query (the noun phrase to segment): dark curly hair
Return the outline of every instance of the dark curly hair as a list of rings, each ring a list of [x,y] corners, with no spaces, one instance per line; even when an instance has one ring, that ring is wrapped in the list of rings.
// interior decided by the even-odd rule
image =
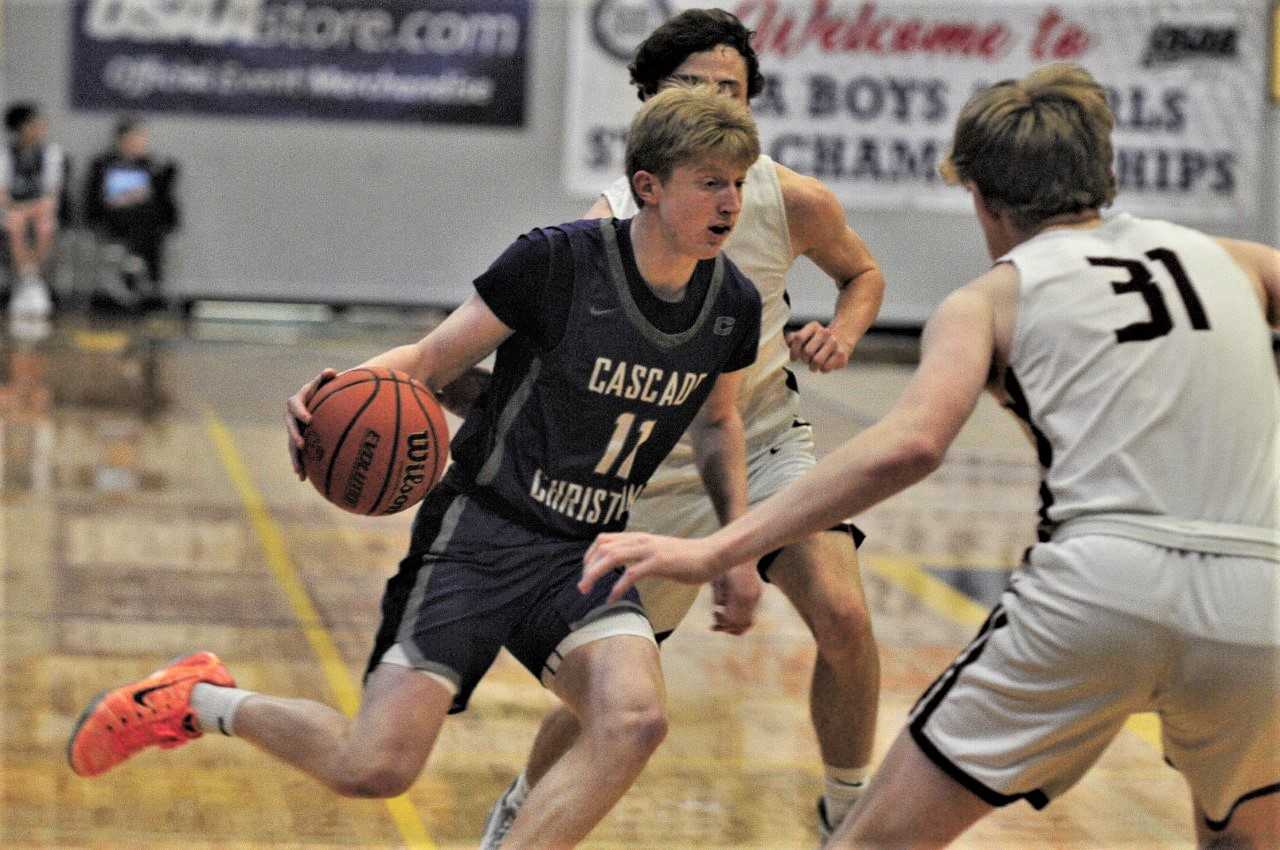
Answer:
[[[642,101],[656,93],[664,82],[690,55],[706,51],[721,45],[726,45],[738,51],[746,61],[748,101],[758,94],[764,87],[764,78],[759,69],[759,61],[751,42],[752,33],[734,14],[718,9],[691,9],[672,17],[652,32],[638,48],[634,60],[628,67],[639,97]]]
[[[23,101],[11,104],[4,113],[4,125],[6,130],[11,133],[18,133],[29,121],[40,116],[40,111],[36,103]]]

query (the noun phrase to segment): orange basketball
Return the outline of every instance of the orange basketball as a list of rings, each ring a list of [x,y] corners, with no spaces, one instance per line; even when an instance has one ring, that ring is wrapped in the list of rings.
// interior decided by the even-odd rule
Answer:
[[[362,515],[389,515],[418,503],[439,480],[446,466],[449,434],[445,414],[432,392],[425,385],[401,372],[384,368],[358,367],[341,373],[318,389],[308,405],[312,419],[304,434],[303,462],[308,479],[327,500],[345,510]]]

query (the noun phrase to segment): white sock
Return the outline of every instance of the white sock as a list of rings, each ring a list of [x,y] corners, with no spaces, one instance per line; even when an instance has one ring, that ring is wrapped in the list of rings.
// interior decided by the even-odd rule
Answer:
[[[198,724],[203,732],[218,732],[227,736],[232,736],[234,715],[243,701],[256,692],[229,687],[223,687],[201,682],[195,685],[192,690],[190,702],[196,714]]]
[[[526,773],[522,770],[516,779],[515,783],[507,799],[509,804],[518,807],[523,804],[530,790],[530,786],[528,785]]]
[[[852,809],[865,788],[868,770],[865,766],[860,768],[837,768],[825,765],[825,776],[823,797],[829,825],[834,828],[840,824]]]

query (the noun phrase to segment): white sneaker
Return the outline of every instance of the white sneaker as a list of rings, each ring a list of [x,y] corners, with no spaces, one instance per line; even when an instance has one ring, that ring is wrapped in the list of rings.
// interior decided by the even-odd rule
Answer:
[[[52,311],[52,301],[46,284],[39,277],[25,276],[18,283],[12,293],[9,306],[10,316],[39,319],[47,318]]]
[[[518,813],[522,802],[513,802],[512,798],[519,778],[518,776],[509,786],[490,811],[485,823],[480,845],[480,850],[499,850],[501,843],[508,833]]]

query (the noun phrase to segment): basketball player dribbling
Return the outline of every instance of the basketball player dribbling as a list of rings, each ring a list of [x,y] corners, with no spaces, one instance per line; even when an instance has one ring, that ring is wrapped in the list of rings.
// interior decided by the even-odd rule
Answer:
[[[755,360],[762,308],[755,287],[719,252],[738,219],[746,170],[759,154],[759,141],[748,109],[708,88],[678,87],[650,100],[631,123],[626,169],[640,210],[631,220],[586,220],[532,231],[519,239],[475,282],[477,293],[416,344],[390,349],[364,364],[397,369],[433,387],[443,387],[496,349],[496,365],[485,403],[473,408],[451,445],[454,464],[418,510],[409,553],[388,585],[359,713],[352,719],[323,704],[240,690],[216,655],[201,652],[93,701],[78,723],[67,748],[76,773],[97,776],[147,746],[173,747],[211,730],[243,738],[344,796],[393,797],[409,788],[424,766],[447,714],[462,711],[476,685],[504,646],[581,718],[582,734],[534,793],[537,804],[511,826],[514,847],[567,848],[581,840],[628,788],[666,732],[664,694],[653,630],[635,591],[607,604],[608,583],[585,597],[575,588],[586,548],[599,531],[624,528],[628,510],[661,460],[689,428],[703,479],[725,521],[747,508],[743,429],[735,403],[743,371]],[[334,371],[328,369],[288,399],[286,421],[296,471],[308,398]]]
[[[988,384],[1027,425],[1043,468],[1040,538],[973,642],[920,698],[861,800],[828,847],[938,847],[998,807],[1023,799],[1039,810],[1072,786],[1091,767],[1131,713],[1155,711],[1162,721],[1164,757],[1188,782],[1197,841],[1203,847],[1280,847],[1280,391],[1268,328],[1280,326],[1280,250],[1257,243],[1214,237],[1165,221],[1099,212],[1115,197],[1111,136],[1114,120],[1103,90],[1082,67],[1056,64],[981,90],[962,108],[943,176],[969,189],[994,267],[947,297],[925,327],[921,365],[887,416],[831,454],[798,482],[709,538],[685,541],[640,534],[603,535],[587,556],[583,589],[608,574],[617,594],[653,574],[696,583],[885,499],[934,470]]]
[[[803,419],[796,377],[787,368],[789,359],[822,373],[846,367],[854,347],[877,316],[885,285],[880,270],[861,239],[847,224],[843,207],[828,187],[761,156],[749,170],[740,221],[724,250],[760,289],[764,312],[759,356],[745,377],[739,399],[746,430],[751,504],[763,500],[811,468],[816,457],[812,427]],[[810,707],[826,780],[817,810],[817,829],[824,838],[850,809],[860,793],[872,752],[879,687],[879,660],[860,579],[856,548],[862,533],[841,520],[714,581],[713,629],[739,635],[752,625],[764,578],[783,592],[812,632],[817,650],[810,684]],[[764,86],[750,33],[736,16],[718,9],[690,9],[669,19],[643,41],[629,70],[642,101],[673,81],[696,81],[713,85],[723,94],[746,105]],[[700,483],[687,441],[670,454],[633,510],[627,528],[688,537],[710,534],[721,520]],[[525,768],[495,805],[486,823],[483,849],[495,849],[529,791],[572,742],[579,728],[572,710],[561,705],[544,718]],[[810,322],[786,334],[790,314],[786,274],[801,255],[813,262],[831,279],[838,294],[830,323]],[[661,580],[644,583],[638,588],[660,641],[675,631],[694,603],[698,588]],[[625,217],[636,213],[625,178],[618,178],[587,213],[591,217]]]

